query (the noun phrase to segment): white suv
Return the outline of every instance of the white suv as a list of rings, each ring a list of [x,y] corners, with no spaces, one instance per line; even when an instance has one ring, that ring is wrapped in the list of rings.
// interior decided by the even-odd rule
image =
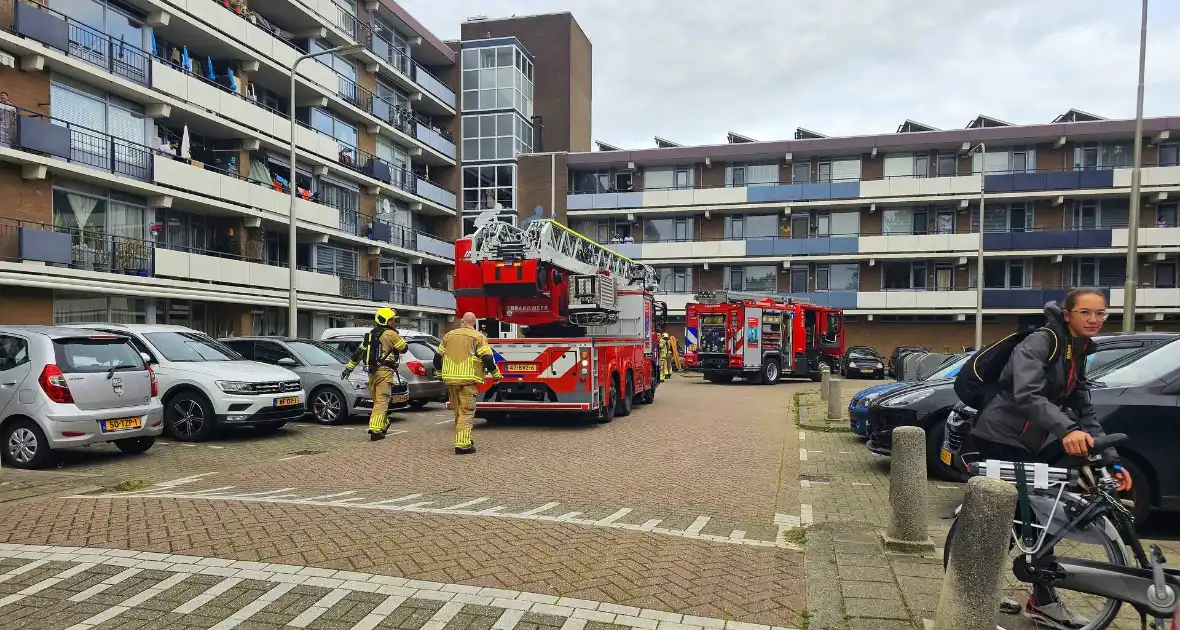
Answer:
[[[94,324],[70,324],[75,327],[101,331],[128,337],[153,368],[159,383],[160,398],[163,404],[165,430],[173,438],[182,441],[202,441],[212,438],[219,426],[244,426],[273,431],[305,415],[305,395],[298,375],[284,368],[246,360],[230,348],[202,333],[182,326],[167,325],[98,323]]]

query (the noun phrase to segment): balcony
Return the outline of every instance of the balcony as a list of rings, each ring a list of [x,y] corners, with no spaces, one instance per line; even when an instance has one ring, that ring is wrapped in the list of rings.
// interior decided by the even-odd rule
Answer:
[[[990,309],[1033,309],[1040,310],[1049,301],[1061,300],[1072,287],[1053,287],[990,289],[985,286],[983,293],[983,307]],[[1102,288],[1109,301],[1110,297],[1110,289]]]
[[[975,290],[885,290],[883,291],[863,291],[858,293],[855,308],[873,310],[907,309],[905,310],[972,309],[976,306]]]
[[[567,210],[615,209],[622,208],[639,208],[644,207],[644,192],[604,192],[602,193],[576,193],[567,195]]]
[[[145,86],[150,84],[151,70],[150,56],[134,44],[140,43],[112,40],[108,35],[89,27],[45,6],[14,0],[9,4],[14,8],[12,28],[18,34],[62,51],[68,55],[105,70],[110,73]]]
[[[858,180],[842,180],[827,182],[789,184],[783,185],[754,185],[746,188],[747,195],[746,202],[807,201],[842,199],[853,199],[861,196],[861,188],[862,182]]]
[[[49,155],[66,161],[122,176],[145,181],[151,181],[153,150],[149,147],[24,109],[14,109],[0,114],[5,117],[4,124],[7,129],[16,129],[10,145],[14,148],[40,155]]]
[[[979,235],[975,233],[941,233],[937,234],[894,234],[875,236],[861,236],[858,240],[858,253],[921,252],[952,252],[975,251],[979,245]]]
[[[423,198],[429,200],[446,208],[454,210],[456,207],[456,197],[455,193],[427,179],[414,175],[412,179],[407,179],[408,183],[412,184],[414,193]]]
[[[455,310],[456,306],[456,302],[453,293],[436,289],[425,287],[418,287],[416,290],[417,296],[416,305],[424,307],[430,307]]]
[[[456,97],[453,91],[440,80],[419,64],[415,62],[413,65],[413,80],[425,91],[433,96],[453,110],[456,106]]]
[[[859,239],[855,236],[818,236],[805,238],[764,237],[746,239],[746,255],[753,256],[789,256],[847,254],[858,253]]]
[[[1180,185],[1180,166],[1152,166],[1144,165],[1141,169],[1141,186],[1173,186]],[[1121,168],[1114,171],[1113,186],[1118,187],[1131,187],[1132,168]]]
[[[89,271],[149,277],[154,275],[153,253],[156,248],[154,241],[102,233],[96,230],[62,227],[44,223],[5,218],[0,218],[0,260],[12,262],[29,262]]]
[[[412,249],[443,258],[447,259],[454,260],[455,256],[455,247],[454,243],[423,232],[415,232],[415,238],[416,244]]]
[[[1139,228],[1138,237],[1138,247],[1175,247],[1180,244],[1180,227],[1159,227],[1157,228]],[[1116,247],[1127,247],[1129,234],[1129,229],[1113,229],[1111,233],[1111,246]]]
[[[1180,304],[1180,288],[1162,288],[1146,286],[1139,286],[1136,290],[1136,307],[1140,309],[1165,308],[1173,309]],[[1122,309],[1125,305],[1125,288],[1111,288],[1109,292],[1109,306]]]
[[[1107,168],[1090,170],[1042,170],[1001,174],[988,174],[985,178],[986,191],[990,193],[1057,190],[1072,190],[1094,188],[1109,188],[1113,186],[1114,170]]]
[[[1058,250],[1107,248],[1112,246],[1112,229],[1071,229],[1055,230],[1031,229],[1023,231],[1001,232],[985,232],[983,236],[983,245],[985,250]]]
[[[853,309],[857,308],[857,297],[858,295],[856,291],[841,291],[818,291],[790,293],[786,295],[795,299],[805,299],[817,305],[835,308],[849,309]]]
[[[433,127],[427,122],[420,120],[415,120],[413,126],[413,134],[415,138],[447,157],[453,160],[456,158],[456,147],[453,139],[443,135],[443,133]]]
[[[747,247],[746,242],[738,240],[722,240],[718,241],[681,241],[649,242],[634,244],[638,249],[638,258],[643,259],[707,258],[712,257],[739,257],[747,255]],[[617,244],[607,246],[613,249],[621,246]],[[623,248],[632,244],[622,244]],[[617,251],[622,255],[627,255],[622,251]]]
[[[860,183],[860,198],[929,196],[977,193],[980,188],[980,175],[974,174],[963,176],[929,177],[904,176],[900,177],[890,177],[878,180],[867,180]]]

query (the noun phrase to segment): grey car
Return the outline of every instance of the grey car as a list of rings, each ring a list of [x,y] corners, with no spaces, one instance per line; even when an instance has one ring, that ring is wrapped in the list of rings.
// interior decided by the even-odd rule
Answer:
[[[445,401],[447,394],[446,385],[438,377],[433,366],[433,358],[438,348],[438,338],[411,331],[406,331],[401,335],[407,343],[407,356],[403,356],[398,373],[409,385],[410,406],[416,409],[421,408],[433,401]],[[341,332],[325,336],[322,342],[346,356],[351,355],[360,345],[363,339],[363,334],[354,334],[352,329],[340,329]]]
[[[112,442],[125,453],[138,454],[146,452],[163,430],[163,409],[159,396],[156,376],[138,351],[125,338],[92,330],[45,326],[0,326],[0,440],[3,465],[21,468],[43,468],[53,461],[51,450]]]
[[[346,381],[339,377],[348,358],[326,344],[313,340],[273,337],[238,337],[222,339],[223,343],[249,359],[286,368],[299,375],[304,391],[308,392],[308,410],[317,422],[324,424],[337,424],[353,416],[367,415],[372,411],[373,402],[369,396],[366,374],[361,370],[354,371]],[[409,407],[408,383],[399,376],[392,389],[389,412]]]

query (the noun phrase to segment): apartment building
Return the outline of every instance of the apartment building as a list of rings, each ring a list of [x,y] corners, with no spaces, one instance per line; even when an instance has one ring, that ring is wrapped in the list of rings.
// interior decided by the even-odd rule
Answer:
[[[974,344],[976,256],[982,239],[984,258],[982,304],[986,338],[1042,322],[1042,305],[1080,284],[1105,288],[1112,313],[1108,329],[1121,326],[1128,229],[1138,229],[1138,329],[1180,330],[1180,287],[1178,283],[1180,174],[1180,118],[1149,118],[1145,122],[1140,225],[1128,226],[1134,120],[1106,120],[1074,109],[1049,123],[1016,125],[981,115],[960,130],[939,130],[908,120],[893,133],[854,137],[830,137],[800,128],[791,141],[759,142],[732,132],[724,145],[687,147],[658,138],[655,149],[624,150],[599,143],[599,151],[521,156],[518,167],[530,176],[521,195],[521,207],[556,199],[555,215],[578,231],[657,268],[671,315],[680,316],[696,291],[724,288],[797,297],[846,309],[848,343],[873,345],[885,351],[901,344],[957,349]],[[986,208],[980,213],[980,187],[986,192]]]
[[[456,92],[439,76],[453,75],[459,55],[390,0],[0,0],[0,85],[10,102],[0,105],[0,241],[0,323],[43,323],[102,320],[183,324],[215,334],[287,334],[288,262],[298,265],[298,335],[318,335],[325,327],[369,322],[376,306],[390,304],[402,314],[404,325],[438,333],[454,320],[454,301],[449,285],[460,213],[453,181],[457,178],[459,150],[453,134],[458,120]],[[355,44],[354,52],[317,57],[299,63],[292,99],[291,66],[300,55]],[[296,189],[297,247],[289,251],[289,191]],[[295,116],[295,175],[291,176],[291,114]]]

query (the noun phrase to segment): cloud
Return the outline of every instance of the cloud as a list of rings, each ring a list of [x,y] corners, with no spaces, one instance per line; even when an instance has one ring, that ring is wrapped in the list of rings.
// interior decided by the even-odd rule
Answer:
[[[831,0],[821,3],[745,0],[718,2],[679,0],[568,0],[560,4],[547,0],[401,0],[401,4],[439,37],[456,40],[461,22],[471,16],[501,17],[570,10],[591,40],[594,51],[593,138],[628,148],[650,147],[656,135],[685,144],[724,143],[727,130],[764,140],[789,139],[799,125],[831,136],[891,132],[907,118],[941,128],[960,128],[981,113],[1019,124],[1048,122],[1071,106],[1110,118],[1134,116],[1140,19],[1138,2],[1099,0],[994,0],[986,4],[965,0]],[[1165,3],[1152,8],[1150,16],[1145,116],[1178,115],[1174,104],[1180,101],[1180,64],[1173,63],[1175,42],[1180,40],[1180,7]]]

